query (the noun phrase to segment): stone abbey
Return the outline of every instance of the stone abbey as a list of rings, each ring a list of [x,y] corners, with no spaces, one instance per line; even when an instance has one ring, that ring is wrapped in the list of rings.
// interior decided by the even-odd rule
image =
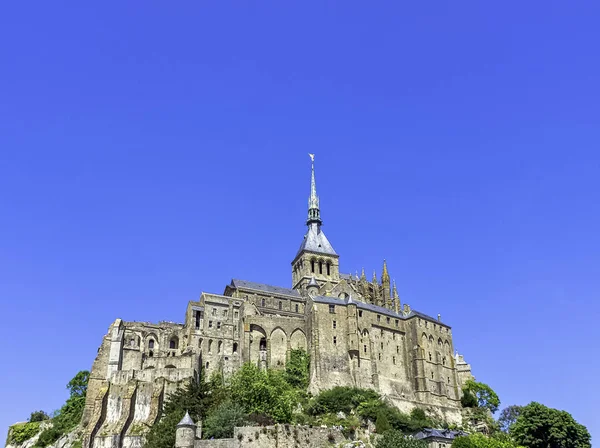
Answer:
[[[313,155],[306,235],[291,263],[292,279],[291,288],[275,286],[235,279],[225,287],[223,294],[202,293],[199,300],[188,302],[184,323],[163,322],[156,324],[115,320],[104,338],[92,367],[83,419],[85,448],[125,448],[142,446],[144,434],[157,419],[164,399],[171,392],[199,374],[203,368],[208,376],[217,371],[227,377],[244,363],[251,362],[262,368],[283,368],[292,349],[305,349],[311,357],[310,390],[314,392],[340,385],[375,389],[402,410],[409,411],[416,406],[435,412],[450,422],[461,422],[461,387],[471,376],[470,366],[454,350],[451,328],[447,324],[402,304],[384,262],[381,278],[368,281],[363,271],[360,276],[340,272],[339,256],[323,232],[315,180]]]

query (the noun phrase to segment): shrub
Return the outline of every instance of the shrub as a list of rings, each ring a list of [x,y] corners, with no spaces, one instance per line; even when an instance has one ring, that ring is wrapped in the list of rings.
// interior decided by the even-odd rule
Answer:
[[[39,422],[50,419],[47,413],[41,410],[40,411],[36,411],[32,412],[30,416],[28,421],[31,422]]]
[[[85,398],[87,390],[87,384],[89,377],[89,371],[79,371],[77,375],[70,380],[67,386],[70,392],[70,396],[54,417],[52,420],[52,427],[45,429],[40,435],[34,446],[37,448],[43,448],[56,442],[59,438],[73,430],[80,422],[82,417],[85,404]]]
[[[384,434],[383,433],[391,428],[390,424],[385,411],[381,410],[378,414],[375,425],[376,425],[376,432],[380,434]]]
[[[208,439],[213,438],[217,439],[233,437],[234,427],[238,426],[243,426],[248,423],[246,419],[246,415],[243,408],[239,404],[231,402],[225,402],[220,405],[210,413],[203,423],[203,437]],[[258,439],[258,431],[254,437]]]
[[[19,445],[32,438],[38,433],[40,425],[40,421],[36,421],[32,422],[14,425],[10,427],[10,435],[9,440],[11,444]]]
[[[489,438],[481,434],[476,433],[468,436],[457,437],[452,444],[452,448],[515,448],[516,446],[512,441],[506,440],[500,440],[493,438]]]
[[[311,415],[318,415],[328,413],[335,413],[340,412],[349,413],[352,409],[356,409],[361,403],[373,400],[379,400],[379,394],[373,390],[367,389],[361,389],[353,387],[338,386],[322,392],[311,401],[307,410]]]

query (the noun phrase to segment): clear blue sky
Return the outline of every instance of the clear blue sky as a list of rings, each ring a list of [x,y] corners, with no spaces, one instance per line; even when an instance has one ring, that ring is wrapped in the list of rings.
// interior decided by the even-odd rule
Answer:
[[[66,398],[65,384],[78,370],[90,368],[103,335],[114,319],[183,321],[187,301],[197,299],[201,291],[221,293],[232,277],[285,286],[291,285],[290,263],[303,237],[311,165],[307,152],[316,153],[317,181],[326,233],[341,257],[341,271],[378,270],[386,257],[403,301],[454,326],[455,347],[467,357],[478,380],[491,384],[505,405],[536,401],[568,411],[600,439],[598,334],[600,275],[600,82],[598,2],[531,1],[391,2],[174,2],[55,2],[5,2],[0,8],[0,341],[0,429],[27,417],[32,410],[56,410]]]

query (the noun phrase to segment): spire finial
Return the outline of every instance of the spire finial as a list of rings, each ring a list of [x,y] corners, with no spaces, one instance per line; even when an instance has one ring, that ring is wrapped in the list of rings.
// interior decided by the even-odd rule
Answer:
[[[314,167],[314,154],[308,154],[311,159],[311,190],[309,199],[308,204],[308,216],[307,225],[314,223],[321,225],[322,222],[320,218],[319,199],[317,195],[316,189],[316,185]]]
[[[383,263],[382,282],[383,283],[388,282],[388,285],[390,279],[387,266],[386,260],[384,258]]]

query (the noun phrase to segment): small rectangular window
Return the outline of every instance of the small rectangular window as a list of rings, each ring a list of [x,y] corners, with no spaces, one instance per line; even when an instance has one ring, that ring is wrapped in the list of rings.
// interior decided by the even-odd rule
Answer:
[[[223,311],[223,317],[227,318],[228,312],[228,310],[226,309],[224,310]]]
[[[362,310],[359,310],[359,317],[362,317],[363,315],[363,314]]]
[[[384,343],[382,341],[380,344],[380,348],[383,350],[384,347]]]
[[[397,354],[399,354],[399,346],[396,347]]]
[[[209,321],[208,326],[210,328],[212,328],[213,322],[214,321]]]
[[[336,329],[337,325],[337,323],[334,319],[333,324],[333,329]]]
[[[220,329],[221,327],[221,322],[219,322],[221,321],[217,322],[217,329]]]
[[[381,316],[379,315],[377,315],[377,322],[380,322],[381,318]]]
[[[237,319],[239,318],[239,311],[235,310],[237,311],[234,311],[234,318]]]
[[[330,303],[329,308],[329,313],[335,313],[335,305],[331,305]]]
[[[212,315],[215,316],[217,315],[217,310],[216,308],[212,308]]]
[[[299,304],[295,304],[295,312],[298,313],[299,313]]]
[[[395,326],[398,327],[399,325],[399,320],[396,319],[395,322]]]
[[[396,363],[396,358],[397,357],[393,356],[393,362],[394,366]]]
[[[279,310],[282,310],[283,306],[282,300],[281,302],[280,300],[278,306]]]
[[[382,354],[380,352],[378,355],[378,359],[380,362],[382,358]]]
[[[367,353],[367,345],[364,345],[364,353]]]
[[[333,338],[333,344],[336,345],[337,343],[337,338],[335,335]]]
[[[389,324],[390,324],[390,319],[388,316],[386,319],[386,323]]]

